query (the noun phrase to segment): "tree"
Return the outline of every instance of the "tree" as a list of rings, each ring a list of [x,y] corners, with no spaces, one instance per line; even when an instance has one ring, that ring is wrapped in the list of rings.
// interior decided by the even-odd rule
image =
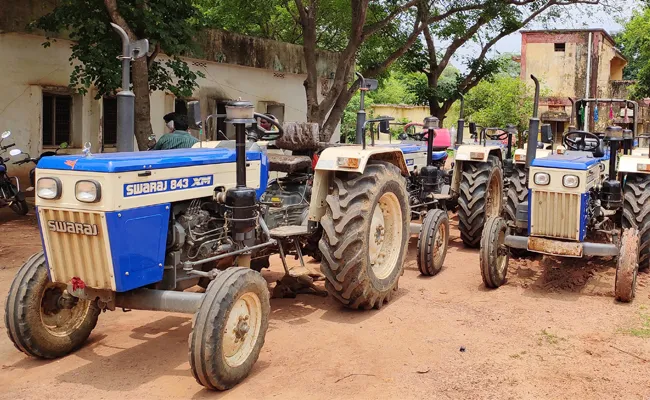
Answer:
[[[425,25],[422,34],[425,43],[417,42],[409,50],[404,58],[404,65],[408,70],[420,72],[427,78],[427,88],[415,88],[420,97],[426,97],[431,113],[443,121],[452,105],[458,98],[459,93],[466,94],[483,80],[490,78],[507,68],[512,72],[512,60],[507,57],[491,57],[491,50],[500,39],[524,27],[532,21],[541,22],[555,21],[563,17],[562,9],[568,6],[600,4],[609,8],[616,4],[610,0],[522,0],[518,1],[487,1],[479,8],[471,8],[451,14],[436,24]],[[456,81],[443,80],[443,75],[453,57],[457,56],[458,51],[466,45],[475,46],[474,56],[466,57],[464,61],[467,72],[458,75]],[[429,3],[423,2],[418,4],[420,14],[429,15],[438,11],[429,9]]]
[[[479,83],[465,96],[465,109],[466,119],[486,127],[504,127],[509,124],[515,124],[521,133],[528,128],[529,119],[532,115],[533,101],[533,93],[530,87],[518,77],[512,77],[505,74],[501,74],[490,81],[486,80]]]
[[[643,9],[634,11],[631,19],[626,23],[624,23],[624,29],[618,34],[615,37],[617,44],[629,62],[624,71],[624,79],[636,79],[633,91],[636,97],[650,97],[650,6]]]
[[[204,76],[199,72],[192,72],[184,61],[176,57],[191,47],[196,22],[200,16],[189,0],[168,1],[164,0],[106,0],[62,0],[53,11],[32,23],[31,27],[43,30],[51,34],[66,33],[73,42],[70,62],[74,67],[70,77],[70,86],[84,95],[92,85],[98,89],[97,98],[117,92],[121,84],[121,63],[116,58],[121,52],[121,40],[111,27],[110,22],[115,23],[124,29],[131,40],[148,38],[153,51],[147,56],[133,61],[131,66],[132,88],[135,95],[135,136],[140,150],[146,150],[148,137],[153,133],[150,121],[150,101],[149,94],[151,90],[168,90],[180,97],[190,96],[196,86],[196,78]],[[163,63],[157,56],[162,52],[172,57]],[[50,37],[43,45],[49,47]]]

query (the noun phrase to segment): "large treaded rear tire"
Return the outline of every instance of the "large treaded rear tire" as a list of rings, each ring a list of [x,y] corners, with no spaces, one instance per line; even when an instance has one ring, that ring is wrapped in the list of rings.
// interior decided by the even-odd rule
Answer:
[[[95,301],[79,300],[72,309],[59,309],[51,308],[45,312],[43,299],[47,296],[57,296],[64,291],[65,285],[53,284],[48,275],[44,252],[39,252],[31,257],[18,271],[11,285],[5,307],[5,325],[9,337],[17,349],[30,356],[34,357],[50,359],[64,356],[80,348],[87,339],[96,325],[100,311]],[[50,318],[56,321],[56,325],[46,325]]]
[[[518,205],[528,200],[528,190],[526,186],[526,174],[523,166],[516,165],[513,169],[512,175],[510,177],[510,184],[506,194],[507,200],[505,205],[504,205],[507,218],[512,221],[516,221],[516,213]]]
[[[321,271],[326,277],[325,285],[329,293],[347,307],[368,309],[379,308],[390,299],[397,287],[399,278],[403,273],[404,263],[409,236],[410,212],[405,182],[398,168],[388,162],[378,161],[370,161],[362,174],[337,175],[332,182],[333,190],[326,198],[327,210],[321,221],[323,232],[319,245],[322,254]],[[386,259],[381,275],[376,274],[374,268],[381,264],[371,264],[371,236],[374,241],[377,232],[370,232],[376,208],[380,207],[378,211],[383,214],[387,202],[382,209],[378,203],[381,198],[393,199],[393,203],[399,204],[399,210],[389,210],[389,218],[394,218],[391,212],[398,212],[399,224],[394,224],[394,234],[387,231],[388,242],[379,242],[382,260]]]
[[[624,195],[624,203],[622,217],[622,225],[623,229],[632,228],[637,228],[639,232],[639,236],[640,240],[639,245],[639,269],[647,269],[650,265],[650,176],[646,175],[635,174],[633,175],[628,175],[623,189]]]
[[[266,281],[260,274],[250,269],[241,267],[232,267],[221,273],[208,287],[200,307],[193,319],[192,330],[189,337],[189,356],[192,373],[198,383],[209,389],[216,390],[226,390],[233,387],[247,377],[258,358],[265,339],[270,311],[269,294]],[[245,324],[244,338],[234,344],[230,339],[236,335],[236,329],[242,328],[241,324]],[[233,321],[234,312],[251,317]],[[238,342],[238,346],[231,355],[227,354]]]
[[[490,155],[487,162],[472,162],[464,161],[462,167],[462,173],[460,185],[460,194],[458,200],[458,206],[459,229],[463,243],[470,248],[475,248],[479,247],[483,228],[487,218],[501,215],[503,191],[503,173],[500,160],[497,156]],[[489,195],[491,201],[497,201],[491,212],[486,212],[486,199]],[[493,189],[489,189],[491,182]]]

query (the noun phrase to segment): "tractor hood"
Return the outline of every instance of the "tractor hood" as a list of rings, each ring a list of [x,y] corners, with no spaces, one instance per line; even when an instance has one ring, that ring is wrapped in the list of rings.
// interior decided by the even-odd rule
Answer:
[[[565,154],[555,154],[540,158],[537,158],[532,161],[531,166],[536,167],[551,168],[577,170],[587,170],[604,158],[595,158],[592,153],[588,152],[572,151]]]
[[[152,151],[93,154],[87,157],[83,155],[66,155],[46,157],[42,158],[36,166],[40,169],[61,170],[69,170],[92,172],[115,173],[144,170],[166,169],[170,168],[229,163],[236,163],[236,153],[234,149],[222,148],[183,149]],[[247,161],[262,161],[262,151],[247,151]]]

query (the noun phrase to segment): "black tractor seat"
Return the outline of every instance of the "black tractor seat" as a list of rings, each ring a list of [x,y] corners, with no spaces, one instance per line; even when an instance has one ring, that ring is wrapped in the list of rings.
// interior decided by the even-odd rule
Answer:
[[[269,164],[269,171],[282,172],[289,174],[299,172],[303,172],[310,169],[312,165],[312,159],[304,153],[312,153],[322,149],[328,147],[328,143],[321,143],[319,139],[319,127],[317,123],[288,122],[283,125],[284,135],[279,138],[275,141],[275,147],[285,150],[290,150],[292,153],[299,152],[303,155],[290,155],[274,153],[267,153]]]
[[[307,170],[312,166],[312,159],[307,156],[298,156],[273,153],[269,153],[267,154],[269,165],[269,171],[282,172],[289,174]]]

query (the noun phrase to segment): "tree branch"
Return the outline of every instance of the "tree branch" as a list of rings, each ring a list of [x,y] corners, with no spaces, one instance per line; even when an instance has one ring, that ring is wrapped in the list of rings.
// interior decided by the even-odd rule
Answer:
[[[151,55],[147,57],[147,64],[148,68],[151,68],[152,65],[160,51],[160,44],[161,43],[157,42],[153,51]]]
[[[120,26],[124,30],[131,40],[137,40],[136,36],[126,21],[122,16],[119,11],[117,5],[117,0],[104,0],[105,5],[108,13],[112,21],[116,24]]]

